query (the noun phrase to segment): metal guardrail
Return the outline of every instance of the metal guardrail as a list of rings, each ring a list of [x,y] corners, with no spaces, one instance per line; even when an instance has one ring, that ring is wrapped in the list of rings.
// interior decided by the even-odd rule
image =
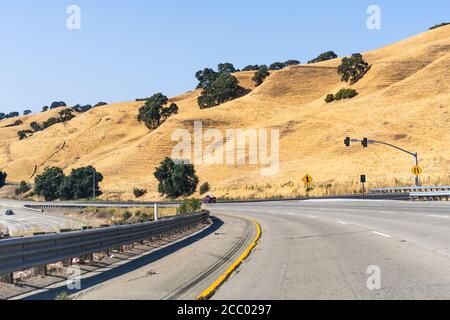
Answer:
[[[450,191],[435,191],[433,192],[414,192],[410,193],[410,196],[411,200],[426,200],[430,201],[441,200],[449,201],[450,199]]]
[[[106,208],[124,208],[147,207],[154,207],[155,203],[109,203],[111,204],[105,203],[84,203],[86,204],[80,203],[38,203],[36,204],[25,204],[24,207],[30,209],[35,209],[39,210],[53,208],[78,209],[84,209],[89,207]],[[159,207],[172,206],[176,205],[172,203],[165,203],[163,204],[157,203]]]
[[[9,274],[13,272],[53,263],[115,248],[185,229],[207,221],[209,213],[197,213],[173,218],[156,222],[151,222],[109,227],[104,228],[58,234],[53,234],[23,238],[18,238],[3,240],[0,241],[0,275]]]
[[[401,187],[381,188],[377,188],[371,189],[371,192],[375,194],[397,193],[402,193],[423,192],[429,192],[446,191],[450,191],[450,186],[413,186],[409,187]]]

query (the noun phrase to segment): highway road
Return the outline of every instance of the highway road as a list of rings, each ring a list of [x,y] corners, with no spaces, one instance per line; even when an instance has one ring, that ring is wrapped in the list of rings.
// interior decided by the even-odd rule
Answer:
[[[59,232],[60,229],[68,228],[79,229],[83,226],[78,222],[67,218],[49,215],[27,209],[24,208],[22,202],[10,201],[0,201],[0,231],[5,233],[8,232],[12,236],[30,235],[34,232]],[[6,216],[4,211],[11,209],[14,211],[15,215],[11,216]]]
[[[308,299],[450,299],[450,205],[446,203],[426,203],[379,200],[375,201],[341,200],[322,200],[244,203],[208,205],[219,222],[201,236],[178,245],[175,250],[168,248],[159,253],[150,253],[151,258],[142,257],[139,264],[127,261],[114,277],[94,276],[95,281],[87,280],[85,287],[73,296],[78,299],[193,299],[217,279],[242,253],[255,235],[255,227],[248,221],[254,219],[262,225],[263,234],[258,245],[250,256],[215,294],[212,299]],[[38,295],[33,298],[46,297]]]
[[[450,206],[444,203],[422,203],[383,201],[320,201],[316,201],[210,206],[213,212],[241,214],[257,219],[261,223],[264,234],[257,249],[251,257],[215,295],[214,299],[450,299]]]
[[[238,217],[224,215],[220,215],[220,219],[215,219],[214,224],[190,236],[146,252],[139,256],[127,259],[114,266],[108,266],[83,276],[80,290],[70,291],[66,288],[65,283],[57,284],[48,288],[20,296],[15,299],[42,300],[52,300],[59,292],[71,292],[71,299],[78,300],[164,300],[187,299],[193,300],[227,270],[232,263],[241,255],[255,237],[256,231],[252,222]]]

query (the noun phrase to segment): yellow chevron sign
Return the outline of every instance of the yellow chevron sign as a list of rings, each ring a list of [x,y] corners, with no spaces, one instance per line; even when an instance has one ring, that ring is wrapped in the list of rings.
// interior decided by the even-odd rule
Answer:
[[[412,173],[416,176],[420,176],[423,171],[421,167],[420,166],[416,166],[412,168]]]

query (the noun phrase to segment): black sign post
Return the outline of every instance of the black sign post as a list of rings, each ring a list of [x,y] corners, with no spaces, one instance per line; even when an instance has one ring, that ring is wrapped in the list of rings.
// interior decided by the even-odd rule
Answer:
[[[362,185],[362,196],[364,200],[365,197],[365,187],[366,179],[367,181],[366,175],[361,175],[361,177],[360,181]]]

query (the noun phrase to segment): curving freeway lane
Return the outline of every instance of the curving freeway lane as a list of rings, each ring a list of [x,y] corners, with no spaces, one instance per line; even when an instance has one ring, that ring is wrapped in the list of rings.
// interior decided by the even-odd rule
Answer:
[[[420,203],[385,201],[322,201],[249,203],[245,204],[220,204],[209,207],[215,213],[230,213],[252,217],[260,222],[264,232],[258,248],[250,258],[215,295],[214,299],[450,299],[450,206],[443,203]],[[372,281],[379,273],[380,287]]]
[[[61,229],[67,228],[74,229],[81,229],[82,224],[71,219],[57,216],[50,215],[24,208],[23,203],[14,201],[0,201],[0,230],[4,233],[8,233],[12,236],[16,236],[27,235],[34,232],[57,232]],[[12,209],[16,213],[12,216],[6,216],[5,211],[9,209]]]

